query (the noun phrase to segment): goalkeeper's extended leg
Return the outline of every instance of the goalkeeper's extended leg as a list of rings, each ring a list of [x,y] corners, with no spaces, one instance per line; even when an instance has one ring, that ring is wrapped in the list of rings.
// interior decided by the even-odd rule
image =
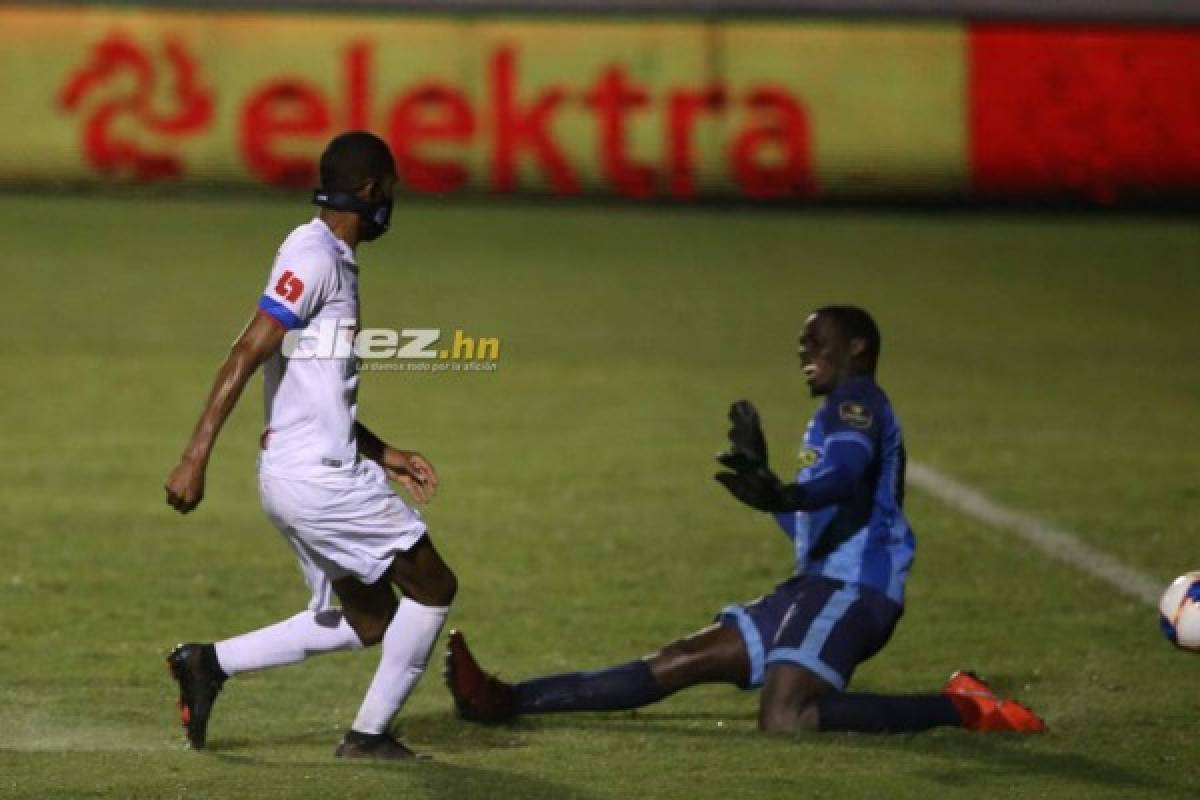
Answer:
[[[474,659],[461,632],[452,632],[446,659],[446,682],[453,696],[458,714],[464,719],[483,722],[500,722],[521,714],[573,711],[610,711],[636,708],[651,704],[677,691],[697,684],[718,682],[745,685],[749,676],[749,660],[740,634],[728,625],[715,624],[670,644],[649,656],[597,671],[557,674],[510,684],[486,673]]]

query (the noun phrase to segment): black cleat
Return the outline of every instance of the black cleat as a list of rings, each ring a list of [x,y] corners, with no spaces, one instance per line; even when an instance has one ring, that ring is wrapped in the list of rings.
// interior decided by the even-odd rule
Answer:
[[[335,749],[335,757],[346,759],[366,759],[392,761],[415,760],[427,760],[429,756],[416,753],[386,733],[368,734],[350,730],[345,735],[342,742]]]
[[[179,687],[178,711],[190,745],[193,749],[203,749],[206,744],[207,727],[213,704],[227,677],[221,670],[212,644],[187,643],[177,645],[168,656],[166,660],[169,671]]]

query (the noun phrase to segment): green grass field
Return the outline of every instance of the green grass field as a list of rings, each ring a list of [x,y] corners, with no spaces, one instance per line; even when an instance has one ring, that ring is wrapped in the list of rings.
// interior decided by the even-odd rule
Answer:
[[[377,653],[337,655],[231,681],[216,710],[207,753],[184,750],[162,657],[177,640],[222,638],[295,613],[308,597],[290,554],[259,510],[253,470],[262,401],[257,379],[221,438],[202,508],[184,519],[164,505],[161,484],[183,445],[224,350],[252,311],[279,239],[311,212],[302,203],[9,196],[0,198],[6,313],[1,321],[4,433],[0,440],[0,798],[353,797],[456,798],[1193,797],[1199,776],[1200,658],[1176,652],[1160,636],[1154,610],[914,491],[907,506],[920,540],[906,616],[890,646],[858,672],[856,687],[876,691],[933,690],[956,668],[973,667],[1045,714],[1052,731],[1034,739],[944,730],[917,736],[762,736],[754,731],[756,695],[722,687],[699,688],[637,713],[533,718],[495,729],[456,722],[435,664],[397,723],[402,737],[437,760],[400,767],[336,763],[331,752],[373,672]],[[1065,528],[1162,581],[1200,565],[1200,361],[1195,354],[1200,287],[1200,226],[1182,219],[579,207],[429,206],[399,207],[394,233],[361,251],[364,325],[443,328],[502,339],[500,370],[483,374],[365,373],[359,416],[396,443],[421,449],[438,464],[444,488],[425,514],[462,587],[450,624],[468,631],[483,661],[509,678],[623,661],[702,625],[725,603],[753,598],[790,573],[790,546],[769,521],[736,505],[711,478],[731,399],[753,397],[764,417],[778,469],[787,472],[811,408],[794,355],[794,337],[808,307],[832,301],[857,302],[875,311],[885,336],[881,377],[905,425],[910,456]]]

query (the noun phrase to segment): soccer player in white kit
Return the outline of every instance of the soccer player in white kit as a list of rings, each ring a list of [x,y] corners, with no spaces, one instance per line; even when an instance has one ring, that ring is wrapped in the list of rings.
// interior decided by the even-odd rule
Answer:
[[[293,551],[313,596],[307,609],[273,625],[212,644],[182,643],[168,656],[168,666],[180,689],[179,710],[191,747],[204,748],[211,708],[226,679],[239,673],[296,663],[311,655],[383,644],[379,666],[353,723],[334,753],[345,758],[406,759],[415,754],[388,734],[391,721],[423,673],[431,648],[443,625],[456,590],[456,578],[431,543],[420,514],[406,505],[388,485],[388,478],[403,486],[417,502],[428,502],[439,484],[433,465],[418,453],[390,447],[356,419],[357,359],[346,347],[346,357],[320,357],[319,328],[351,337],[358,327],[357,244],[380,236],[389,226],[396,169],[386,143],[368,132],[348,132],[333,138],[320,158],[320,187],[314,194],[319,216],[292,231],[280,248],[254,318],[242,332],[220,370],[187,448],[165,483],[168,504],[184,514],[196,508],[203,496],[205,471],[216,437],[254,371],[263,365],[266,421],[258,467],[261,505]],[[403,593],[398,602],[392,585]]]

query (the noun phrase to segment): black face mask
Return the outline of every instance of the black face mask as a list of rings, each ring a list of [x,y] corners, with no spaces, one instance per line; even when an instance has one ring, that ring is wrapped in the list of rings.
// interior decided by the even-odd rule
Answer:
[[[330,192],[317,188],[313,194],[313,203],[326,209],[355,212],[360,218],[360,228],[359,237],[361,241],[371,241],[376,239],[389,229],[393,203],[391,198],[374,202],[361,200],[352,193],[346,192]]]

